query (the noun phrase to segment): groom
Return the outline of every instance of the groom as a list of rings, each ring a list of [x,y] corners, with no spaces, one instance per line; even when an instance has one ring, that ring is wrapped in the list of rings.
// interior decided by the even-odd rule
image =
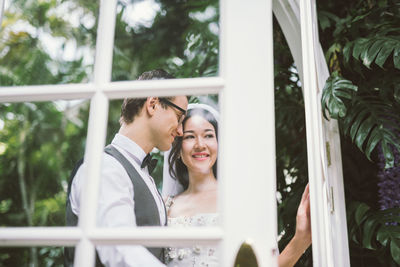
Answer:
[[[167,217],[163,201],[150,174],[151,170],[155,167],[155,163],[148,155],[155,147],[162,151],[168,150],[176,136],[182,136],[182,122],[185,116],[188,103],[187,96],[165,97],[150,97],[138,99],[128,98],[123,101],[120,120],[121,128],[114,138],[110,145],[105,148],[101,170],[99,201],[97,215],[97,221],[98,227],[125,227],[148,226],[161,226],[166,225]],[[163,266],[164,254],[163,248],[146,248],[142,246],[98,246],[96,256],[96,266]],[[67,225],[76,226],[78,221],[80,206],[80,194],[85,177],[87,164],[83,163],[72,175],[73,179],[70,183],[68,192],[66,216]],[[138,80],[169,79],[174,77],[162,70],[153,70],[142,74]],[[74,248],[65,248],[65,266],[73,266]]]

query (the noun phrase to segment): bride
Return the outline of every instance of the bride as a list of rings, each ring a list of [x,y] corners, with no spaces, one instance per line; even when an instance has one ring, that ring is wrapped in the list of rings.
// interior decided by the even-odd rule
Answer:
[[[218,123],[219,115],[217,111],[208,105],[200,104],[190,104],[185,118],[183,122],[183,136],[176,139],[168,156],[168,163],[164,167],[164,174],[163,195],[167,196],[166,203],[168,218],[168,226],[173,227],[206,226],[218,226],[217,201],[217,176],[218,132]],[[284,250],[279,256],[278,261],[280,267],[293,266],[311,243],[311,233],[309,207],[308,185],[304,191],[297,215],[296,234]],[[218,266],[219,253],[216,247],[210,246],[195,246],[188,248],[168,248],[165,254],[165,260],[168,267],[184,267],[191,266],[195,267],[206,266],[214,267]],[[175,196],[171,195],[176,193],[180,193]]]

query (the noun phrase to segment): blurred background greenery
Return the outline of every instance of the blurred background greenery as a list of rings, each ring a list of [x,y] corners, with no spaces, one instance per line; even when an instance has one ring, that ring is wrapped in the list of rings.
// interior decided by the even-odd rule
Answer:
[[[351,262],[352,266],[398,266],[400,262],[400,232],[399,228],[400,186],[399,154],[400,50],[399,26],[400,22],[400,6],[393,0],[355,0],[317,1],[320,40],[332,75],[324,90],[325,113],[339,120],[342,148]],[[64,226],[65,201],[67,180],[74,165],[83,155],[88,121],[89,101],[82,98],[72,101],[0,103],[0,226]],[[92,79],[99,1],[67,0],[48,0],[34,1],[8,0],[0,34],[0,86],[81,83]],[[134,80],[144,71],[161,67],[180,78],[217,76],[219,45],[219,5],[217,0],[148,0],[144,1],[122,0],[118,2],[112,75],[112,81]],[[303,97],[296,67],[278,23],[274,20],[275,107],[276,117],[277,186],[279,247],[283,248],[294,234],[296,210],[303,190],[307,182],[307,162]],[[0,266],[62,266],[62,251],[60,247],[0,248]],[[119,127],[118,121],[121,100],[110,101],[107,140],[108,144]],[[308,249],[296,266],[312,266],[311,249]],[[157,184],[161,186],[161,164],[154,173]],[[218,96],[203,96],[202,99],[218,100]],[[254,266],[239,259],[240,266]]]

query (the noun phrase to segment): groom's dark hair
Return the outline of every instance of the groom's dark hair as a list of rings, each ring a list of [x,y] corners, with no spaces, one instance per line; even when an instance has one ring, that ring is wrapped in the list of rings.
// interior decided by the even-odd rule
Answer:
[[[188,170],[186,166],[183,162],[180,156],[181,152],[183,137],[181,136],[177,136],[174,141],[172,145],[171,151],[168,159],[169,165],[169,172],[172,177],[178,180],[185,190],[188,188],[189,183],[189,179]],[[201,117],[208,121],[214,128],[217,140],[218,142],[218,123],[216,119],[212,113],[204,109],[199,108],[188,109],[187,114],[182,123],[183,130],[184,130],[185,124],[188,119],[196,115]],[[217,159],[212,168],[215,178],[217,178]]]
[[[133,122],[135,116],[138,115],[145,102],[147,98],[125,98],[121,106],[120,124],[124,123],[128,124]],[[156,70],[147,71],[143,73],[139,76],[137,80],[150,80],[167,79],[171,79],[175,78],[174,76],[162,69],[154,69]],[[167,108],[167,106],[164,102],[160,101],[163,108]],[[171,100],[175,99],[174,97],[166,97],[163,99]]]

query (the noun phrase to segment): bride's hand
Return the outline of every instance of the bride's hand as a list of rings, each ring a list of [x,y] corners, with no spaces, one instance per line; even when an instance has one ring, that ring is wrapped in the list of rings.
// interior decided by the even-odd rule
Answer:
[[[309,186],[308,183],[304,191],[297,211],[296,222],[296,230],[294,238],[301,240],[304,242],[305,249],[308,248],[311,243],[311,228],[310,205],[309,190]]]
[[[294,236],[289,243],[278,257],[278,263],[279,267],[293,267],[306,249],[310,246],[311,242],[311,227],[310,208],[309,189],[309,185],[307,185],[304,191],[297,211],[296,222],[296,231]]]

